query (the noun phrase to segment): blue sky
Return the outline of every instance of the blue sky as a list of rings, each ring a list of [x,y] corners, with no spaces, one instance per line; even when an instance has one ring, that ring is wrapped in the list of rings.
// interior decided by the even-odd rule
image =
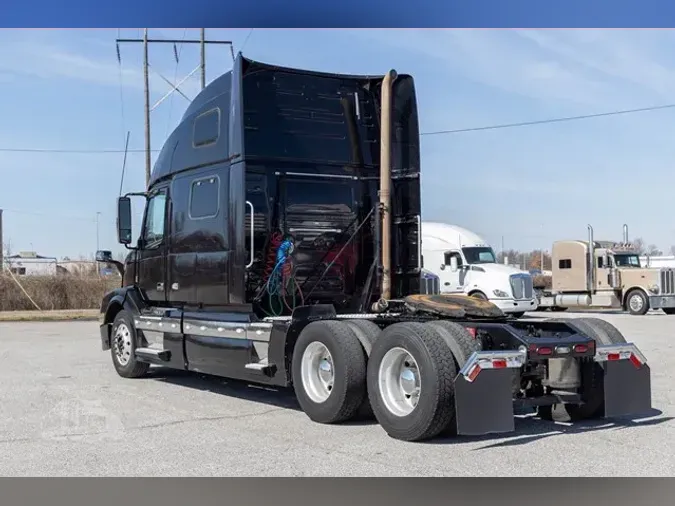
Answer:
[[[652,30],[254,30],[242,50],[246,56],[270,63],[337,72],[377,74],[392,68],[416,77],[422,132],[456,129],[675,103],[675,32]],[[672,221],[675,109],[556,124],[422,137],[423,217],[459,224],[484,235],[498,250],[503,235],[506,248],[548,248],[555,239],[585,236],[587,222],[593,224],[598,238],[620,238],[622,223],[628,222],[631,234],[668,250],[675,242],[675,226]],[[114,40],[118,30],[4,30],[0,32],[0,148],[77,149],[123,149],[126,130],[131,130],[130,149],[143,149],[143,101],[140,45],[122,46],[121,81]],[[0,151],[0,207],[5,209],[5,240],[13,251],[34,250],[49,256],[90,256],[96,248],[96,213],[100,213],[100,247],[120,250],[114,237],[115,202],[119,189],[123,154],[28,153]],[[150,64],[169,79],[182,78],[199,63],[197,47],[183,46],[177,67],[171,46],[151,46]],[[176,94],[152,112],[152,148],[159,148],[184,111],[188,101]],[[144,154],[129,154],[123,191],[142,190],[144,185]],[[207,80],[211,80],[232,66],[228,49],[210,46],[207,59]],[[207,30],[208,37],[232,40],[239,51],[250,30]],[[151,75],[151,100],[154,104],[169,88],[160,78]],[[150,30],[151,36],[183,38],[184,30]],[[197,74],[181,88],[192,98],[199,90]],[[139,30],[122,29],[122,37],[139,37]],[[198,30],[187,30],[187,37],[198,37]]]

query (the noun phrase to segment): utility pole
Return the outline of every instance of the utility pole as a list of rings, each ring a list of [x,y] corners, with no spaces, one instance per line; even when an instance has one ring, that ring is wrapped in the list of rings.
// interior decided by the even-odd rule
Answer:
[[[148,35],[148,29],[145,27],[143,40],[144,58],[143,68],[144,74],[144,86],[145,108],[145,137],[146,161],[145,165],[146,181],[146,187],[150,185],[151,169],[151,148],[150,125],[150,114],[149,79],[149,58]]]
[[[206,72],[205,49],[205,28],[200,28],[200,43],[201,77],[201,89],[203,90],[206,85]]]
[[[118,60],[121,66],[121,56],[119,45],[125,43],[143,43],[143,63],[145,110],[145,145],[146,157],[145,164],[146,186],[149,185],[151,174],[151,112],[175,91],[182,95],[186,100],[192,101],[180,90],[180,86],[199,70],[201,70],[201,88],[204,89],[206,85],[206,64],[205,49],[207,44],[226,45],[230,47],[230,52],[234,62],[235,56],[232,41],[222,40],[206,40],[204,28],[200,29],[200,39],[152,39],[148,37],[148,29],[145,27],[143,38],[139,39],[120,38],[116,39]],[[173,83],[150,65],[149,58],[149,45],[156,43],[172,44],[174,48],[174,56],[178,64],[178,53],[176,49],[176,44],[200,44],[200,64],[186,76],[177,83]],[[150,104],[150,94],[149,73],[151,69],[164,81],[170,86],[171,90],[167,93],[152,106]]]
[[[99,220],[101,213],[97,211],[96,216],[96,251],[99,251],[100,247],[100,243],[99,241],[100,237],[99,232],[99,224],[100,224]]]

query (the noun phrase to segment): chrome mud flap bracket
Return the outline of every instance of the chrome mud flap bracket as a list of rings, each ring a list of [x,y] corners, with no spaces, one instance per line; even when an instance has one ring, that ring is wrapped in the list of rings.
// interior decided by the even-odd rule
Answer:
[[[645,357],[635,345],[631,343],[625,344],[597,346],[595,360],[604,368],[604,380],[605,418],[622,417],[630,415],[646,415],[652,410],[651,387],[651,372]]]
[[[506,433],[514,431],[513,385],[514,377],[526,359],[526,354],[518,351],[486,351],[473,353],[455,379],[455,398],[457,434],[473,436],[495,433]]]

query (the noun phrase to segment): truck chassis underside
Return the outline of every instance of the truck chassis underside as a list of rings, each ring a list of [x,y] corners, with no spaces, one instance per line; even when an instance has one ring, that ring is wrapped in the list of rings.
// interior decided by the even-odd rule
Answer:
[[[598,399],[589,399],[589,392],[600,385],[602,402],[591,416],[614,417],[646,413],[651,409],[650,370],[645,358],[633,344],[624,342],[606,344],[586,335],[598,326],[574,320],[508,321],[491,318],[454,318],[408,311],[404,305],[383,314],[337,314],[331,305],[316,305],[297,308],[292,317],[275,317],[258,320],[253,314],[189,312],[178,309],[149,307],[137,309],[126,303],[127,310],[133,313],[135,359],[139,362],[279,387],[300,387],[294,379],[292,360],[296,343],[307,327],[318,322],[332,322],[344,329],[352,330],[365,354],[366,364],[375,344],[399,327],[404,330],[411,325],[414,332],[432,331],[441,337],[455,363],[449,400],[452,404],[453,432],[459,435],[477,435],[514,431],[514,409],[537,409],[545,418],[555,404],[579,408]],[[578,373],[579,381],[566,384],[552,381],[552,365],[559,362],[566,368],[575,363],[579,369],[595,369],[601,376]],[[114,315],[109,313],[101,328],[102,349],[108,350],[115,345]],[[380,331],[376,340],[359,331],[355,322],[368,322]],[[394,437],[410,440],[425,439],[429,434],[408,436],[387,430]],[[432,364],[436,352],[429,348]],[[444,331],[443,325],[450,326],[451,333]],[[364,400],[373,394],[363,391]]]

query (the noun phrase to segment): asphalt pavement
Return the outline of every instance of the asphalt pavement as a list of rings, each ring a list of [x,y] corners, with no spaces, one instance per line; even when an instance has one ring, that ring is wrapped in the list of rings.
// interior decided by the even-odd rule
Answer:
[[[543,421],[530,416],[517,418],[515,434],[474,438],[437,439],[424,443],[406,443],[392,439],[374,422],[329,426],[312,423],[299,409],[291,393],[263,389],[182,372],[156,370],[148,378],[133,380],[120,378],[113,369],[109,352],[101,351],[96,322],[0,323],[0,476],[530,476],[675,476],[675,345],[675,317],[655,313],[639,317],[620,314],[586,315],[606,318],[642,349],[651,365],[654,413],[648,418],[613,422],[597,421],[573,425]]]

